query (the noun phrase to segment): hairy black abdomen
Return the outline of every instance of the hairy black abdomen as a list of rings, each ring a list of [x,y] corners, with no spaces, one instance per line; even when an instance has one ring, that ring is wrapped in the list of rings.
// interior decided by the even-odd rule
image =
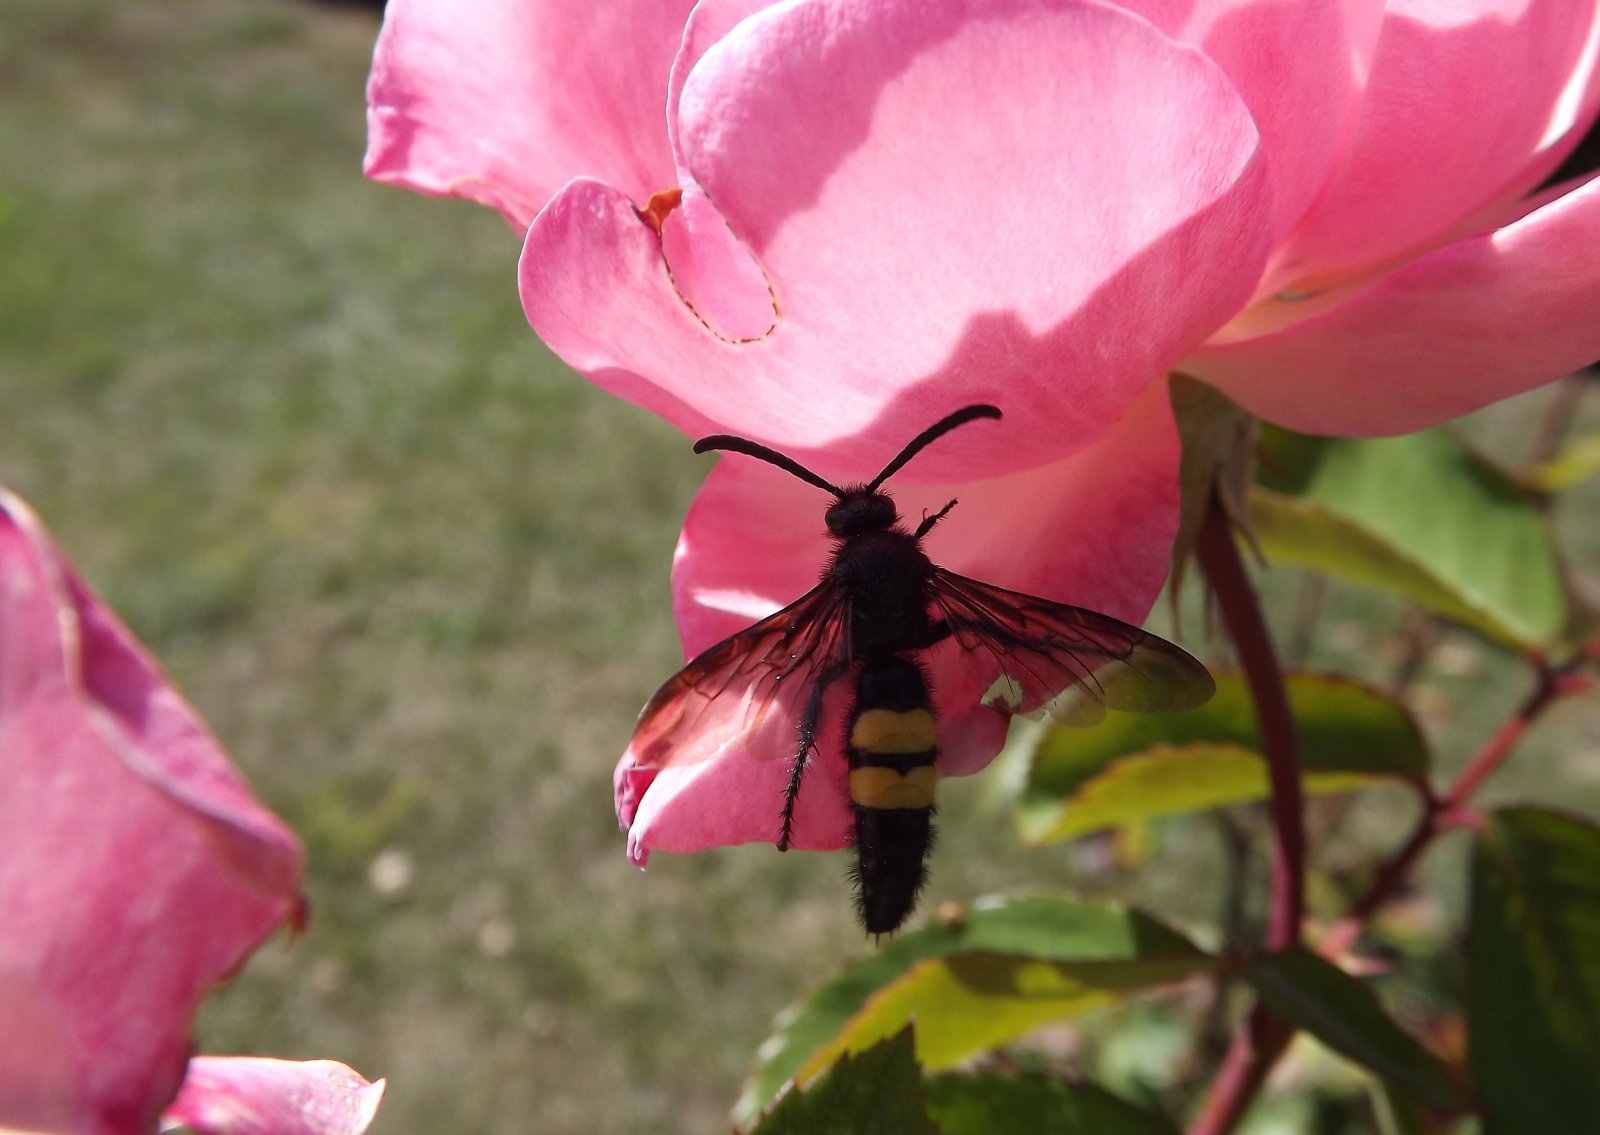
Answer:
[[[927,878],[925,861],[933,840],[933,808],[909,809],[878,809],[855,806],[857,908],[866,930],[873,935],[888,934],[899,928],[913,908]]]

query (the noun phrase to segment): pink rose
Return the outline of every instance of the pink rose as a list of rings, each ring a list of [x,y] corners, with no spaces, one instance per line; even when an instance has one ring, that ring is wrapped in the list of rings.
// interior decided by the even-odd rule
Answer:
[[[963,573],[1137,621],[1162,584],[1175,520],[1176,438],[1159,380],[1178,369],[1214,384],[1253,412],[1301,430],[1372,435],[1419,428],[1557,377],[1600,356],[1600,188],[1587,181],[1534,194],[1596,117],[1597,3],[1572,0],[1094,2],[1090,0],[825,0],[671,3],[392,0],[372,71],[368,172],[381,180],[490,202],[527,233],[520,276],[529,322],[558,354],[601,386],[663,415],[692,435],[728,431],[780,449],[834,482],[868,477],[924,425],[965,403],[994,402],[1007,416],[945,438],[890,483],[906,516],[962,498],[928,542],[933,559]],[[763,465],[733,457],[718,464],[688,518],[673,577],[677,616],[689,654],[803,592],[820,564],[822,495]],[[775,763],[725,759],[656,775],[623,762],[616,785],[633,852],[772,838]],[[949,771],[969,771],[993,757],[1004,724],[992,711],[941,701]],[[847,827],[834,762],[822,761],[802,794],[800,846],[839,846]]]
[[[252,799],[241,778],[191,709],[118,619],[86,588],[25,504],[0,490],[0,834],[0,1129],[80,1135],[138,1135],[152,1130],[190,1068],[191,1019],[206,990],[228,977],[279,924],[300,918],[303,853],[292,832]],[[271,1131],[294,1135],[307,1128],[276,1127]]]

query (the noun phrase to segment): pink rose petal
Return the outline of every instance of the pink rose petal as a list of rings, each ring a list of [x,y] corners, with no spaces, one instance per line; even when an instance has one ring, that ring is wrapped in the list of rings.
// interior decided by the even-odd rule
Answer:
[[[1184,369],[1219,387],[1253,413],[1304,432],[1354,436],[1401,433],[1453,418],[1501,398],[1546,383],[1600,357],[1600,182],[1592,180],[1501,230],[1458,242],[1427,255],[1330,308],[1278,331],[1206,348],[1187,361]]]
[[[1280,279],[1306,281],[1290,290],[1310,290],[1340,273],[1422,250],[1464,217],[1505,196],[1531,189],[1533,182],[1515,183],[1512,174],[1533,175],[1532,157],[1546,147],[1551,131],[1565,125],[1555,114],[1570,86],[1590,82],[1595,5],[1561,0],[1401,0],[1388,6],[1364,99],[1362,116],[1340,167],[1299,230],[1277,254],[1275,273]]]
[[[651,194],[677,184],[666,134],[666,86],[690,4],[687,0],[544,0],[474,0],[469,4],[443,4],[417,0],[389,0],[369,82],[369,143],[364,169],[373,178],[431,194],[460,196],[494,206],[520,231],[562,184],[579,175],[603,178],[642,204]]]
[[[163,1115],[163,1129],[181,1126],[205,1135],[362,1135],[370,1125],[384,1093],[385,1080],[370,1083],[342,1063],[327,1060],[302,1062],[262,1058],[208,1056],[191,1059],[180,1093]]]
[[[601,384],[698,432],[710,423],[820,461],[823,476],[927,425],[934,411],[982,399],[1002,401],[1012,417],[982,443],[956,435],[925,475],[961,479],[1048,463],[1101,435],[1139,392],[1245,302],[1264,262],[1270,196],[1255,155],[1256,131],[1228,81],[1213,65],[1136,18],[1095,4],[859,5],[822,1],[766,9],[739,23],[703,55],[683,86],[680,129],[683,160],[760,267],[776,298],[778,325],[761,340],[736,344],[710,331],[674,288],[655,233],[623,194],[588,181],[566,187],[531,228],[522,263],[523,300],[531,322],[557,353]]]
[[[780,814],[790,776],[790,759],[756,759],[741,751],[698,764],[659,771],[643,796],[629,827],[628,855],[641,865],[648,851],[683,853],[751,842],[776,844],[781,830]],[[791,846],[797,850],[834,850],[850,844],[851,825],[842,760],[814,760],[805,775],[795,813]],[[843,687],[829,693],[819,735],[834,736],[843,734]],[[794,748],[793,718],[787,721],[788,749]]]
[[[1273,173],[1274,235],[1280,239],[1292,230],[1326,183],[1359,116],[1365,80],[1376,45],[1385,7],[1383,0],[1184,0],[1131,0],[1125,6],[1143,15],[1175,39],[1197,46],[1227,74],[1250,109]]]
[[[667,127],[674,154],[681,155],[678,127],[678,107],[684,84],[703,55],[742,20],[769,6],[773,0],[699,0],[690,13],[685,27],[679,52],[673,63],[667,90]],[[680,174],[686,178],[690,175],[680,166]]]
[[[758,264],[697,185],[690,183],[683,191],[681,204],[664,219],[661,234],[662,253],[669,267],[674,287],[683,301],[714,335],[734,343],[762,338],[775,328],[778,318],[771,286]]]
[[[116,1134],[149,1129],[179,1083],[188,1056],[190,1019],[204,991],[230,974],[277,925],[298,915],[302,851],[290,831],[258,805],[202,725],[119,621],[83,585],[24,504],[0,492],[0,781],[0,828],[6,848],[0,859],[0,1022],[0,1127]]]

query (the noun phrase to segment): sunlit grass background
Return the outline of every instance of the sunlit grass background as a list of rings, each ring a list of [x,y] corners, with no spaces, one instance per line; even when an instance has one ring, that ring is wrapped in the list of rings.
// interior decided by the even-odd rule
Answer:
[[[681,660],[666,598],[670,553],[683,512],[708,466],[672,428],[593,389],[543,351],[521,317],[513,279],[519,239],[487,209],[424,199],[362,181],[363,81],[378,17],[371,8],[227,0],[6,0],[0,29],[0,481],[30,499],[89,578],[161,658],[269,803],[307,842],[312,925],[298,942],[270,944],[203,1012],[202,1050],[340,1059],[391,1082],[378,1132],[722,1131],[741,1076],[777,1010],[842,960],[870,949],[852,920],[842,856],[785,855],[758,846],[629,867],[611,811],[610,774],[641,701]],[[950,785],[928,909],[993,889],[1067,885],[1136,899],[1198,934],[1216,921],[1225,842],[1213,820],[1160,825],[1145,843],[1020,852],[985,799],[993,777]],[[1524,677],[1457,632],[1410,634],[1398,605],[1335,587],[1319,598],[1313,661],[1388,680],[1420,641],[1415,700],[1451,765],[1522,695]],[[1595,801],[1599,743],[1591,705],[1567,710],[1535,734],[1508,785],[1551,802]],[[1353,810],[1319,805],[1316,829],[1337,826],[1336,869],[1399,837],[1408,813],[1381,795]],[[1516,458],[1548,399],[1541,395],[1474,422],[1475,435]],[[1304,576],[1273,572],[1274,621],[1292,639],[1306,595]],[[1100,1060],[1171,1064],[1171,1029],[1156,1029],[1145,1053]],[[1592,493],[1565,530],[1593,563]],[[1422,935],[1431,948],[1451,926],[1424,903]],[[1192,630],[1186,641],[1215,661],[1220,649]],[[1434,863],[1446,880],[1460,855],[1450,847]]]

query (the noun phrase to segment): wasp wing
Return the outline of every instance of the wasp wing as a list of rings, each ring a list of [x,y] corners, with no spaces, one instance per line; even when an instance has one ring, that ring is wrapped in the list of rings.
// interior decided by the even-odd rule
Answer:
[[[1000,673],[981,700],[1008,713],[1036,716],[1044,712],[1063,725],[1091,725],[1103,719],[1106,708],[1135,712],[1170,712],[1190,709],[1204,703],[1215,691],[1214,681],[1203,665],[1180,647],[1109,616],[988,584],[937,568],[931,584],[932,601],[950,628],[952,638],[967,652],[990,654],[999,665]]]
[[[826,683],[841,675],[848,661],[849,599],[839,586],[823,583],[780,611],[715,644],[691,660],[653,695],[638,718],[631,748],[635,761],[646,767],[659,768],[697,763],[718,754],[728,743],[743,738],[756,750],[772,749],[775,756],[784,744],[790,757],[797,753],[797,729],[806,702],[819,682]],[[787,732],[774,746],[758,735],[766,728],[787,727]]]

